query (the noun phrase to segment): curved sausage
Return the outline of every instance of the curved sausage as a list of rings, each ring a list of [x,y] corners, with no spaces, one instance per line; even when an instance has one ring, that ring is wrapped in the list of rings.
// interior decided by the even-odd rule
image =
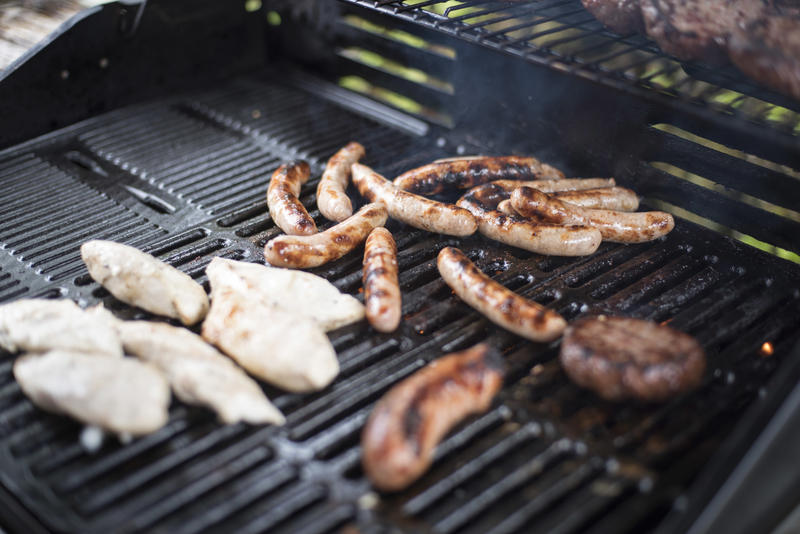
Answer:
[[[401,317],[401,294],[398,279],[397,248],[391,233],[383,227],[377,227],[369,234],[365,246],[362,277],[365,294],[366,317],[370,324],[377,330],[381,332],[392,332],[398,327]]]
[[[323,232],[309,236],[279,236],[269,241],[266,245],[264,251],[265,258],[270,265],[281,267],[298,268],[309,268],[319,266],[342,257],[363,242],[373,228],[384,225],[387,219],[387,210],[382,204],[367,204],[349,218]]]
[[[389,215],[393,218],[409,225],[431,232],[457,236],[465,236],[473,234],[477,228],[476,221],[470,212],[461,208],[428,199],[396,188],[392,183],[366,166],[357,163],[352,166],[352,180],[361,194],[371,202],[380,202],[386,205]]]
[[[540,222],[530,218],[504,214],[492,208],[507,194],[493,182],[473,189],[458,201],[457,205],[470,211],[476,217],[479,232],[488,238],[536,253],[548,255],[573,256],[589,255],[596,251],[602,240],[601,234],[597,229],[584,226],[564,226]]]
[[[350,177],[352,164],[357,162],[366,154],[363,146],[356,142],[350,142],[329,159],[316,191],[317,205],[323,216],[330,220],[340,222],[352,215],[353,211],[351,202],[346,193],[347,184]]]
[[[616,183],[614,178],[568,178],[570,179],[552,180],[535,180],[525,181],[521,180],[517,181],[513,180],[496,180],[491,183],[502,188],[510,194],[514,190],[522,186],[526,186],[534,188],[546,193],[552,193],[566,191],[573,191],[614,187]]]
[[[604,240],[622,243],[640,243],[650,241],[667,234],[675,227],[673,217],[668,213],[656,211],[631,213],[609,210],[583,208],[560,201],[532,188],[522,187],[511,193],[512,206],[523,215],[536,215],[559,224],[582,224],[597,228],[601,233]]]
[[[558,338],[566,326],[566,322],[560,314],[539,304],[517,294],[491,279],[475,266],[463,252],[453,247],[446,247],[438,254],[437,265],[440,273],[445,281],[459,297],[494,323],[527,339],[540,342],[547,342]]]
[[[542,178],[559,179],[565,177],[561,171],[532,157],[508,156],[498,157],[476,156],[443,159],[406,172],[396,178],[393,183],[399,188],[419,195],[430,195],[452,190],[467,189],[493,180],[504,179],[537,179]]]
[[[310,168],[307,162],[301,161],[293,161],[282,165],[272,174],[267,193],[267,202],[271,218],[279,228],[289,235],[312,235],[317,233],[316,225],[298,198],[302,185],[308,181],[310,174]]]
[[[510,197],[499,202],[496,209],[501,213],[508,216],[520,216],[513,208],[511,204]]]
[[[464,351],[443,356],[394,386],[378,402],[369,417],[362,433],[362,461],[366,474],[375,487],[385,491],[396,491],[407,487],[424,473],[432,462],[436,447],[449,430],[468,415],[485,412],[502,385],[505,365],[498,351],[485,344],[480,344]]]
[[[611,187],[609,188],[604,188],[573,191],[568,191],[553,193],[553,197],[564,202],[585,208],[614,210],[628,212],[633,212],[637,210],[639,206],[639,199],[635,192],[629,189],[620,187]]]

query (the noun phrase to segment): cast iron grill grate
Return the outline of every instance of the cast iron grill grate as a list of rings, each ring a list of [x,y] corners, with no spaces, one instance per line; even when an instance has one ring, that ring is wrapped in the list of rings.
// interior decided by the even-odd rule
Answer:
[[[58,531],[103,532],[114,531],[197,532],[217,528],[239,532],[332,532],[348,526],[368,531],[388,526],[438,532],[590,532],[612,524],[616,532],[638,532],[660,522],[735,425],[742,411],[755,403],[799,339],[800,299],[796,267],[682,220],[665,240],[634,246],[604,244],[594,256],[583,258],[542,257],[475,237],[449,239],[390,223],[399,245],[404,321],[397,335],[379,335],[360,323],[331,334],[343,371],[327,390],[303,396],[265,388],[289,419],[286,427],[219,426],[208,412],[174,402],[167,427],[124,446],[110,438],[96,455],[85,454],[78,442],[80,425],[35,408],[25,399],[11,376],[12,354],[0,357],[0,480],[48,528]],[[452,153],[454,148],[347,111],[315,93],[255,77],[234,81],[199,94],[163,99],[116,111],[0,154],[1,187],[13,193],[4,208],[24,220],[46,219],[53,223],[25,235],[31,247],[50,242],[61,257],[57,272],[39,270],[2,235],[0,289],[3,300],[32,295],[65,296],[86,304],[102,302],[122,318],[149,317],[113,299],[87,276],[75,253],[80,240],[100,236],[126,240],[122,225],[132,216],[135,243],[206,284],[203,268],[216,255],[260,263],[262,244],[276,233],[262,198],[272,166],[284,158],[307,157],[317,177],[327,157],[352,137],[367,145],[367,163],[386,175]],[[572,385],[558,367],[556,346],[529,343],[492,325],[453,296],[436,272],[435,255],[446,245],[459,246],[496,280],[573,318],[591,313],[618,313],[668,322],[700,338],[709,355],[709,369],[701,389],[662,405],[610,404]],[[461,349],[484,340],[503,351],[510,367],[506,385],[491,410],[462,424],[441,444],[431,471],[408,490],[375,502],[360,467],[359,434],[372,405],[390,386],[444,353]],[[360,294],[360,252],[315,270],[349,293]],[[99,209],[75,227],[57,223],[68,210],[75,198]],[[315,181],[303,189],[301,200],[313,208]],[[59,196],[39,204],[31,198],[59,187]],[[762,355],[763,343],[771,343],[772,355]],[[25,173],[38,168],[35,181]]]

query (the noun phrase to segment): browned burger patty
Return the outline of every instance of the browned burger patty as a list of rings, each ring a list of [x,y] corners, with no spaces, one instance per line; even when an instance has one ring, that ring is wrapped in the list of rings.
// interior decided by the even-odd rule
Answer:
[[[605,399],[614,400],[633,398],[649,401],[665,400],[699,385],[705,368],[705,355],[703,349],[693,337],[669,327],[643,320],[618,317],[590,317],[578,320],[568,326],[564,333],[560,354],[561,363],[567,374],[576,384],[592,390]]]
[[[644,33],[645,27],[640,8],[640,0],[582,0],[584,7],[589,11],[602,23],[613,31],[622,34],[637,33]]]
[[[732,62],[746,74],[760,82],[794,98],[800,99],[800,20],[796,13],[789,13],[795,16],[779,15],[764,17],[742,28],[735,29],[729,43],[729,55]]]
[[[764,15],[765,6],[762,0],[640,0],[641,12],[645,22],[647,33],[666,52],[684,60],[702,60],[717,63],[724,63],[727,59],[727,46],[729,38],[734,29],[743,27]]]

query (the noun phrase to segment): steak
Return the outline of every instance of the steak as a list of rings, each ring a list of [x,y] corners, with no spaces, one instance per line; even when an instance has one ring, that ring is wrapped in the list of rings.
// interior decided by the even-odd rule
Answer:
[[[728,41],[734,29],[746,27],[766,14],[766,7],[762,0],[641,0],[641,10],[648,35],[658,43],[662,50],[682,60],[702,60],[718,64],[726,62]]]
[[[640,0],[582,0],[584,7],[594,15],[600,22],[613,31],[621,34],[640,33],[644,32],[645,27],[640,8]]]

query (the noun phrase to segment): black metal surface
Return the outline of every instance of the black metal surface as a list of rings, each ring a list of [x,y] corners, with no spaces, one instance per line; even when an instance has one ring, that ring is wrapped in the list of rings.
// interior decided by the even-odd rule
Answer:
[[[288,417],[287,427],[220,426],[207,411],[173,403],[169,425],[156,433],[123,446],[109,439],[97,455],[86,454],[78,444],[79,424],[36,409],[24,398],[9,372],[14,356],[3,354],[0,370],[0,480],[49,530],[81,532],[131,531],[192,532],[215,528],[230,531],[325,532],[351,528],[367,531],[388,525],[407,530],[454,532],[640,532],[660,523],[734,428],[743,411],[757,408],[771,392],[762,390],[770,377],[800,356],[789,352],[799,337],[798,268],[681,220],[665,241],[633,246],[606,244],[591,258],[541,257],[479,238],[445,238],[392,224],[399,245],[404,321],[397,335],[377,335],[361,322],[331,335],[343,368],[340,377],[325,391],[307,396],[266,390]],[[340,91],[317,80],[309,93],[307,77],[286,86],[271,71],[189,95],[157,100],[101,116],[0,154],[0,182],[8,224],[2,236],[3,301],[26,295],[65,296],[83,303],[103,302],[121,318],[147,316],[113,299],[87,277],[77,255],[77,244],[90,237],[110,237],[138,245],[204,282],[203,268],[214,255],[261,262],[261,246],[277,232],[269,218],[263,197],[271,170],[283,158],[306,158],[318,176],[325,159],[347,140],[358,139],[367,146],[367,163],[387,175],[456,151],[455,145],[385,126],[391,113],[378,113],[382,124],[345,110],[319,96]],[[488,323],[453,296],[435,271],[435,254],[450,243],[461,247],[498,281],[561,312],[569,319],[588,313],[616,313],[665,321],[698,337],[709,353],[709,369],[701,389],[663,405],[610,404],[572,385],[558,367],[556,346],[531,344]],[[381,497],[376,507],[360,468],[358,436],[372,404],[394,383],[442,354],[484,340],[502,349],[512,369],[502,393],[489,413],[469,419],[443,442],[432,470],[405,492]],[[360,253],[356,252],[316,271],[346,292],[359,295]],[[314,208],[314,181],[300,195],[319,224],[324,222]],[[774,344],[772,357],[758,354],[765,340]]]

